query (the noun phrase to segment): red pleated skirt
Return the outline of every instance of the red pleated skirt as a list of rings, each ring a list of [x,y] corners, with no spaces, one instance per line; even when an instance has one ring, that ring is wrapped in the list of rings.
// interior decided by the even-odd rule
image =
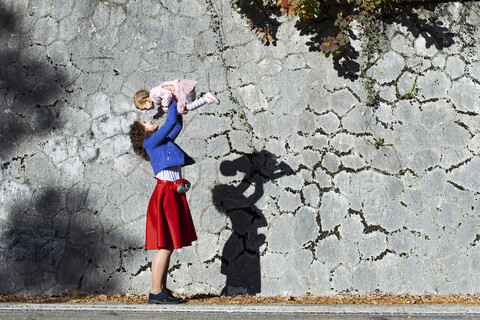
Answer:
[[[147,210],[146,233],[146,239],[145,250],[154,250],[162,248],[171,249],[177,249],[191,245],[193,241],[197,240],[197,236],[185,194],[181,194],[176,192],[173,187],[173,182],[164,180],[160,180],[156,178],[158,182],[152,195]]]

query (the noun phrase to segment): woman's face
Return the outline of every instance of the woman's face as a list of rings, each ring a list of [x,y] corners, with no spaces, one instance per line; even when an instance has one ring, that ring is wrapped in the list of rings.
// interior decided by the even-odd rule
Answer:
[[[151,121],[140,121],[140,123],[144,128],[146,132],[154,132],[158,129],[158,125],[155,124]]]

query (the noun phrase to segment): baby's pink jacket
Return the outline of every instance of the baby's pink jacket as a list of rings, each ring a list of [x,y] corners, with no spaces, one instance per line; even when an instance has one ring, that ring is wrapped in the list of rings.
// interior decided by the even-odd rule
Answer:
[[[182,80],[176,80],[163,82],[160,86],[155,87],[150,90],[150,96],[156,105],[160,105],[163,107],[168,107],[174,99],[177,101],[177,109],[179,114],[187,113],[186,107],[185,103],[187,94],[193,90],[196,86],[197,82],[193,80],[184,79]]]

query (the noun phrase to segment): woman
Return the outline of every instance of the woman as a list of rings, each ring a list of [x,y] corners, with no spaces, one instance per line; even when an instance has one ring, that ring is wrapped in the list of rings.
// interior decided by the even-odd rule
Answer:
[[[181,303],[183,299],[174,297],[172,293],[166,286],[168,268],[172,251],[192,244],[197,238],[188,204],[184,193],[179,193],[177,187],[178,182],[181,182],[181,167],[195,163],[193,159],[180,148],[174,141],[182,129],[182,116],[177,113],[176,103],[174,100],[168,108],[163,108],[167,116],[165,123],[159,128],[155,123],[142,121],[132,124],[129,135],[135,152],[151,162],[157,183],[149,203],[147,211],[146,236],[146,250],[157,250],[152,262],[152,286],[149,296],[148,303],[152,304],[161,303]]]

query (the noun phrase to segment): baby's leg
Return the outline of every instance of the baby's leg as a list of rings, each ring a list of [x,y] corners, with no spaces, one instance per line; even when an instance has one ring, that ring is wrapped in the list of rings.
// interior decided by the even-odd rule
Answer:
[[[208,102],[205,98],[201,98],[197,100],[195,100],[196,96],[195,87],[186,97],[186,103],[187,101],[186,107],[188,111],[191,111],[196,109],[203,105],[208,103]]]
[[[194,88],[186,97],[187,103],[186,107],[188,111],[191,111],[196,109],[205,104],[209,104],[214,103],[219,104],[218,98],[214,97],[209,91],[205,96],[205,97],[198,99],[194,101],[196,95],[195,90]]]

